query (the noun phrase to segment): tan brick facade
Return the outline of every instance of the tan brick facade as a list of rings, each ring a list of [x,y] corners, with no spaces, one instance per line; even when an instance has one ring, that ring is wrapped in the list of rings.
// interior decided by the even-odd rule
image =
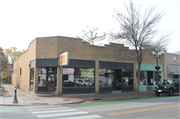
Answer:
[[[29,65],[31,60],[35,60],[36,52],[36,40],[35,40],[31,42],[29,47],[27,51],[25,52],[19,57],[17,61],[15,61],[13,65],[14,65],[13,68],[13,86],[16,86],[16,84],[19,84],[19,88],[25,91],[29,91],[29,87],[30,71]],[[21,76],[20,73],[20,67],[21,69]]]
[[[165,52],[165,59],[164,64],[165,62],[164,66],[165,64],[164,71],[166,75],[165,74],[165,79],[169,78],[168,77],[168,73],[167,69],[168,71],[167,66],[170,65],[175,66],[179,66],[180,68],[180,55],[178,54],[174,54]],[[180,74],[176,74],[179,75],[180,78]]]
[[[112,43],[103,47],[92,46],[88,44],[90,43],[82,42],[82,39],[63,37],[58,36],[56,37],[36,38],[35,40],[31,42],[29,47],[27,51],[20,56],[18,60],[14,63],[13,84],[14,86],[19,83],[19,88],[26,91],[29,91],[29,87],[30,71],[29,65],[31,60],[42,59],[60,58],[59,57],[60,53],[67,52],[69,52],[69,59],[91,60],[95,61],[95,70],[96,68],[95,77],[96,85],[95,92],[98,93],[99,91],[98,79],[99,74],[98,69],[99,71],[99,61],[117,62],[126,63],[133,63],[134,65],[133,71],[134,79],[134,86],[135,88],[136,76],[136,58],[133,59],[132,57],[127,55],[126,53],[121,53],[124,51],[128,51],[132,53],[135,51],[128,50],[128,48],[121,44],[118,44]],[[62,94],[62,68],[58,67],[57,70],[57,81],[58,87],[57,85],[58,94]],[[149,53],[148,53],[143,56],[143,60],[142,64],[156,64],[156,59]],[[35,63],[34,77],[35,81],[34,86],[34,91],[36,92],[38,91],[37,86],[38,88],[38,68],[36,68],[36,61]],[[165,66],[164,59],[164,55],[162,55],[160,60],[159,61],[159,65],[163,65],[163,69]],[[164,71],[163,74],[163,80],[165,76],[165,75]],[[20,67],[22,71],[20,76]]]

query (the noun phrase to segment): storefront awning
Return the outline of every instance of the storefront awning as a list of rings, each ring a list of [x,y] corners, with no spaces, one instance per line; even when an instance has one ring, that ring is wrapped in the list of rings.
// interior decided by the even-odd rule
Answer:
[[[54,58],[56,59],[36,59],[36,67],[58,67],[58,59]]]
[[[180,66],[172,65],[167,65],[167,74],[180,74]]]

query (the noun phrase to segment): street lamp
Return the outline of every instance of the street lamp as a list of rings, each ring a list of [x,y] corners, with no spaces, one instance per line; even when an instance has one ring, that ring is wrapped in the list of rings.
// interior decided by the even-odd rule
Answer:
[[[160,68],[158,65],[158,58],[159,60],[161,56],[161,52],[156,50],[157,51],[154,51],[151,53],[155,56],[153,57],[157,59],[157,66],[155,66],[155,68],[157,71],[156,81],[156,85],[159,85],[158,72],[158,71]]]

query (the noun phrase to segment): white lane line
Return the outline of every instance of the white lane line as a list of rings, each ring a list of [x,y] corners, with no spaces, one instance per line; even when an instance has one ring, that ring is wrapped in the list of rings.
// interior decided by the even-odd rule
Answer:
[[[34,108],[38,108],[51,107],[63,107],[59,105],[57,106],[35,106],[23,107],[27,109]]]
[[[49,117],[62,116],[72,115],[83,114],[87,114],[89,112],[81,111],[79,112],[75,112],[65,113],[61,113],[51,114],[37,115],[35,115],[39,118]]]
[[[60,107],[58,108],[46,108],[34,109],[27,109],[28,111],[32,111],[45,110],[49,110],[62,109],[66,109],[70,107]]]
[[[102,118],[102,116],[96,115],[87,115],[85,116],[80,116],[74,117],[60,118],[55,118],[58,119],[89,119],[98,118]]]
[[[61,112],[73,111],[77,111],[77,109],[68,109],[66,110],[56,110],[44,111],[32,112],[34,114],[44,113],[48,113]]]

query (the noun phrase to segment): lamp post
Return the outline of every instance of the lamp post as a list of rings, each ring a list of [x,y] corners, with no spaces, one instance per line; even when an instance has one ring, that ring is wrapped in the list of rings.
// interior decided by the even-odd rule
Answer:
[[[158,58],[159,60],[161,56],[161,52],[159,51],[154,51],[151,53],[155,56],[153,57],[157,59],[157,66],[155,66],[155,68],[157,71],[156,81],[156,85],[159,85],[158,72],[158,71],[160,68],[158,65]]]

